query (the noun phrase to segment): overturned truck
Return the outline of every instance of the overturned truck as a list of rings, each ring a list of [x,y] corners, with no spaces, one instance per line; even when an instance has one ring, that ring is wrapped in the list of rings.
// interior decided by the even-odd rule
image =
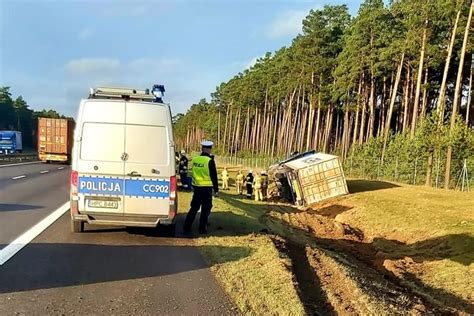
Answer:
[[[348,193],[347,185],[341,164],[338,157],[332,155],[311,151],[302,154],[296,155],[269,167],[268,173],[270,178],[274,180],[275,186],[273,192],[274,195],[298,206],[310,206],[321,201]]]

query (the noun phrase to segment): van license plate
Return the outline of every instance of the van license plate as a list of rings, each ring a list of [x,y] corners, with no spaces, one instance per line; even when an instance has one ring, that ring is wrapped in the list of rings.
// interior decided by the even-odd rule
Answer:
[[[102,208],[117,209],[118,207],[118,201],[97,200],[88,200],[88,206],[94,208]]]

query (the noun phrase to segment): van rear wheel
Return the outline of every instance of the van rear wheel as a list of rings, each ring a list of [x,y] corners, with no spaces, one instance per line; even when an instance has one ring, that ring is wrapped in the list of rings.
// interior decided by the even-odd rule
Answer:
[[[176,228],[176,224],[172,223],[174,224],[163,225],[165,224],[159,224],[158,227],[158,231],[159,235],[166,237],[173,237],[175,236]]]
[[[72,232],[77,233],[83,232],[84,230],[84,222],[80,221],[75,221],[71,219],[71,228]]]

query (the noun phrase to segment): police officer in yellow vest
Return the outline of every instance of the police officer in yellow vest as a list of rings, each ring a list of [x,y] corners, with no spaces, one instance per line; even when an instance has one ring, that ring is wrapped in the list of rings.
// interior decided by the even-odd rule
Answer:
[[[211,154],[213,143],[212,141],[204,141],[201,143],[202,147],[202,154],[193,158],[191,163],[192,167],[192,183],[194,192],[189,211],[186,218],[184,226],[184,233],[189,234],[198,210],[201,209],[199,228],[199,233],[206,234],[207,230],[208,217],[212,208],[212,201],[213,189],[216,196],[217,196],[219,190],[216,164]]]

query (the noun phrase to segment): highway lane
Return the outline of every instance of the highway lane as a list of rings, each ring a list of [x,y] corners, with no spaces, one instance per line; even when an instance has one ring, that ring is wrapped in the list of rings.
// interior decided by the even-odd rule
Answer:
[[[64,165],[42,164],[41,163],[6,167],[0,168],[0,244],[5,246],[60,206],[66,202],[69,198],[69,180],[70,170],[69,166]]]
[[[70,233],[70,214],[66,213],[36,238],[0,267],[0,315],[35,314],[108,314],[151,315],[162,314],[181,315],[185,314],[224,315],[238,314],[236,310],[216,281],[193,241],[188,239],[156,237],[156,230],[113,228],[86,225],[86,232],[81,234]],[[63,166],[37,164],[0,169],[0,250],[12,240],[67,201],[69,186],[69,168],[56,169]],[[26,175],[25,179],[11,180],[18,175]],[[41,174],[45,167],[50,172]],[[9,168],[8,173],[2,172]]]
[[[75,234],[69,232],[69,216],[65,213],[61,218],[30,244],[0,268],[0,315],[33,314],[81,314],[156,315],[160,314],[187,315],[223,315],[236,314],[235,309],[217,283],[200,254],[198,249],[189,239],[155,237],[150,230],[139,229],[131,231],[120,228],[87,227],[87,233]]]

